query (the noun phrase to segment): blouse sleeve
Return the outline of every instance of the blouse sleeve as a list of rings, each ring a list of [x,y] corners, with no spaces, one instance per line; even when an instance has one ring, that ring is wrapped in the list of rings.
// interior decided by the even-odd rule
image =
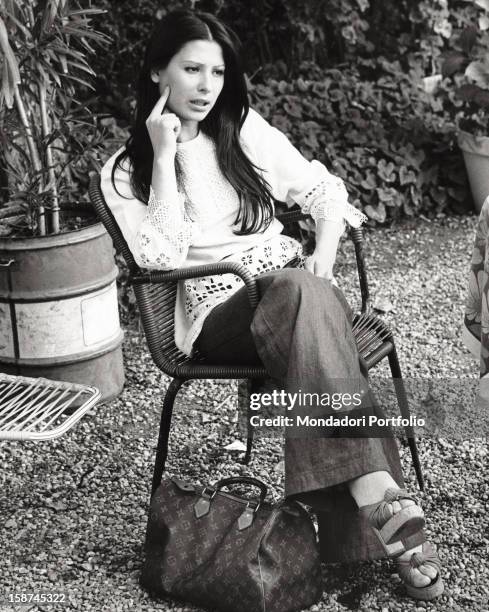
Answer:
[[[147,205],[134,197],[130,184],[130,177],[127,162],[123,168],[117,167],[115,174],[115,183],[119,193],[115,190],[111,180],[111,173],[118,151],[103,167],[101,175],[101,186],[105,199],[115,218],[132,253],[137,264],[144,268],[166,270],[178,268],[184,263],[196,229],[194,224],[186,213],[184,197],[180,193],[177,202],[165,202],[155,199],[154,189],[150,188],[150,195]]]
[[[348,194],[342,179],[330,173],[324,165],[317,160],[309,161],[294,147],[283,133],[272,126],[255,111],[251,109],[241,131],[242,140],[245,148],[251,155],[255,163],[263,172],[264,177],[270,185],[273,197],[277,200],[289,203],[295,202],[300,206],[303,212],[312,216],[316,221],[322,219],[340,222],[347,221],[352,227],[358,227],[368,219],[363,213],[348,203]]]
[[[138,253],[138,264],[146,268],[166,270],[178,268],[182,266],[187,256],[194,232],[194,224],[188,216],[185,209],[185,203],[183,195],[179,193],[178,201],[170,203],[157,200],[151,186],[147,213],[137,233],[135,245]]]

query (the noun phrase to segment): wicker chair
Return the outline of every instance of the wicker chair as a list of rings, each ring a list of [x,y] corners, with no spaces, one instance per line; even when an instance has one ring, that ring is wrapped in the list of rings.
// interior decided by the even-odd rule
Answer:
[[[217,365],[206,364],[200,357],[190,358],[181,352],[174,343],[174,313],[177,285],[179,280],[214,274],[232,273],[242,278],[245,284],[252,307],[256,307],[259,298],[256,284],[251,274],[241,264],[233,262],[223,262],[168,271],[149,271],[141,269],[136,263],[118,226],[104,199],[100,186],[100,176],[92,175],[89,190],[91,200],[97,214],[111,236],[116,250],[122,254],[129,268],[148,346],[153,359],[159,369],[172,378],[163,402],[152,484],[152,495],[160,483],[165,466],[174,400],[183,383],[192,379],[246,379],[257,381],[268,378],[264,367]],[[361,312],[354,317],[353,330],[359,351],[369,370],[386,357],[388,358],[401,415],[409,420],[409,407],[392,333],[382,321],[370,313],[370,300],[363,249],[363,231],[352,227],[349,234],[354,243],[362,300]],[[424,491],[424,483],[413,428],[408,425],[405,429],[420,489]],[[277,217],[284,225],[305,218],[301,211],[289,211]],[[252,444],[252,431],[249,429],[245,464],[250,460]]]

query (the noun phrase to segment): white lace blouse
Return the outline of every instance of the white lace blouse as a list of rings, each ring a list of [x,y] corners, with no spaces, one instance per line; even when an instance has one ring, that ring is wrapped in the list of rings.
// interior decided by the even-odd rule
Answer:
[[[281,234],[283,226],[276,218],[264,232],[241,236],[232,233],[239,206],[238,195],[220,171],[214,144],[210,138],[201,132],[194,140],[178,143],[177,153],[182,175],[178,202],[157,201],[152,190],[147,205],[134,197],[130,188],[129,167],[116,170],[115,179],[120,196],[112,185],[111,174],[117,151],[103,167],[101,175],[102,191],[137,263],[143,268],[165,270],[217,262],[224,259],[242,263],[253,275],[283,267],[291,259],[302,256],[301,244]],[[242,146],[249,158],[260,170],[270,186],[274,199],[291,204],[295,202],[316,220],[324,218],[357,227],[367,218],[347,202],[347,194],[343,181],[332,174],[318,161],[308,162],[278,129],[273,127],[251,109],[241,131]],[[185,353],[191,356],[194,343],[210,310],[244,285],[241,279],[231,274],[185,280],[179,283],[175,316],[175,343]]]

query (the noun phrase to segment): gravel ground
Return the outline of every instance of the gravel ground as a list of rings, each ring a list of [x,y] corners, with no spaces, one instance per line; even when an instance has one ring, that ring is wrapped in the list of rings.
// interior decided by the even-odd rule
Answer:
[[[123,394],[111,403],[100,405],[73,430],[57,441],[37,443],[0,443],[1,480],[0,507],[3,519],[0,529],[0,595],[12,592],[67,592],[67,609],[88,611],[157,610],[197,612],[197,608],[166,600],[152,601],[138,585],[159,409],[167,379],[154,368],[139,331],[127,332],[124,346],[127,381]],[[460,333],[475,217],[443,218],[433,221],[404,222],[395,228],[378,230],[368,235],[368,258],[375,304],[388,312],[384,316],[394,330],[403,369],[409,380],[424,378],[439,379],[438,389],[453,383],[452,409],[465,407],[468,387],[475,385],[477,364],[460,344]],[[443,556],[446,593],[435,604],[416,602],[404,597],[397,576],[387,561],[324,567],[324,599],[310,611],[489,610],[489,534],[487,516],[489,505],[488,451],[485,439],[476,439],[476,433],[470,436],[425,437],[418,443],[427,481],[427,493],[421,496],[428,519],[428,530]],[[211,482],[223,476],[251,473],[270,484],[277,499],[284,481],[280,439],[258,439],[251,465],[243,466],[239,461],[241,453],[224,447],[239,439],[236,429],[236,382],[193,382],[184,388],[177,403],[168,470],[192,481]],[[339,281],[344,286],[352,287],[355,270],[351,247],[346,242],[339,255]],[[403,446],[401,452],[409,489],[416,487],[408,453]],[[58,608],[28,606],[21,609],[48,610]],[[346,291],[354,304],[353,288]]]

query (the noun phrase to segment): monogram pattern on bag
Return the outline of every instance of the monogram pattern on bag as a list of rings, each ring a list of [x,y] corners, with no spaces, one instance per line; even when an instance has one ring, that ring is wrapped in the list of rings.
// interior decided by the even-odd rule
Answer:
[[[157,595],[170,595],[206,608],[229,612],[291,612],[300,610],[318,601],[322,595],[319,553],[311,520],[304,511],[297,512],[298,505],[294,505],[294,514],[287,512],[285,507],[273,509],[265,503],[256,514],[252,526],[239,532],[237,521],[244,508],[243,504],[219,494],[212,500],[209,513],[199,519],[195,519],[193,508],[199,496],[194,493],[181,492],[172,481],[164,480],[152,499],[146,539],[146,556],[141,579],[143,586]]]

